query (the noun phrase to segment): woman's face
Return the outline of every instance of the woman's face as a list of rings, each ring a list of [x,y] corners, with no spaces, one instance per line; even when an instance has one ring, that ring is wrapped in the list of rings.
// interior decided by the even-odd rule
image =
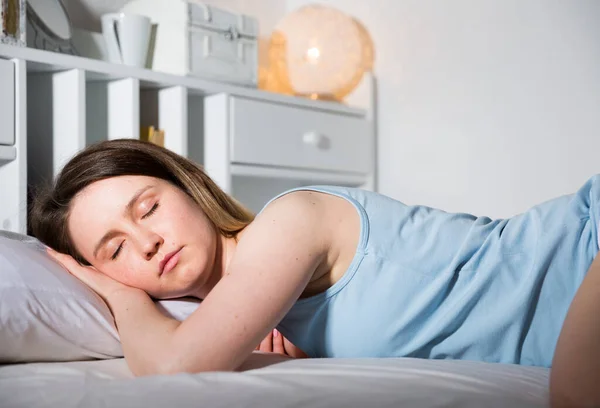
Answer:
[[[68,224],[68,228],[76,248],[86,260],[99,270],[114,279],[127,285],[141,289],[158,299],[195,295],[207,281],[214,268],[218,240],[220,236],[199,206],[182,190],[164,180],[143,176],[122,176],[95,182],[80,192],[73,201]]]

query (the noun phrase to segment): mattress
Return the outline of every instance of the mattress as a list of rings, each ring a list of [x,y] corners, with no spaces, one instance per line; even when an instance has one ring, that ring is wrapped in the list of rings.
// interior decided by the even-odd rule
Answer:
[[[18,364],[0,366],[0,406],[4,408],[97,407],[165,408],[180,407],[346,407],[412,407],[416,408],[445,407],[544,407],[548,405],[548,369],[464,361],[428,360],[404,358],[370,359],[287,359],[270,354],[255,353],[254,360],[248,363],[241,372],[219,372],[133,377],[123,359],[78,362]]]

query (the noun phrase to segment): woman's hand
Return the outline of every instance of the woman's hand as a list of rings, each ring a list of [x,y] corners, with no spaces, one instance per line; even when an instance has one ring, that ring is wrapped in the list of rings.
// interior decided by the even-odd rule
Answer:
[[[286,355],[295,358],[308,358],[308,355],[285,338],[281,334],[277,329],[273,329],[254,350],[276,353]]]
[[[47,248],[47,253],[64,267],[67,271],[80,280],[95,292],[110,306],[109,298],[118,292],[124,290],[136,290],[133,288],[123,284],[107,276],[92,266],[84,266],[80,264],[75,259],[68,255],[57,252],[50,248]]]

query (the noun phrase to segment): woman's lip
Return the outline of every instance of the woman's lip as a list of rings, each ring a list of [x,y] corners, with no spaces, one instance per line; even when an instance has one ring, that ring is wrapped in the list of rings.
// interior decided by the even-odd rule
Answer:
[[[177,264],[179,260],[179,256],[181,249],[181,248],[168,254],[164,257],[160,264],[161,271],[161,275],[165,273],[167,273],[174,268]]]

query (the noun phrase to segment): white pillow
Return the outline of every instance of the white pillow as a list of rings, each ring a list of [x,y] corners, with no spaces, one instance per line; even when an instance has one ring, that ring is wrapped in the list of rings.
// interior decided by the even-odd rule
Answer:
[[[116,358],[123,355],[113,317],[103,300],[94,292],[46,254],[44,245],[34,238],[0,230],[0,363],[9,363],[43,361],[71,361],[78,360]],[[198,307],[199,301],[182,299],[157,302],[160,311],[182,321]]]

